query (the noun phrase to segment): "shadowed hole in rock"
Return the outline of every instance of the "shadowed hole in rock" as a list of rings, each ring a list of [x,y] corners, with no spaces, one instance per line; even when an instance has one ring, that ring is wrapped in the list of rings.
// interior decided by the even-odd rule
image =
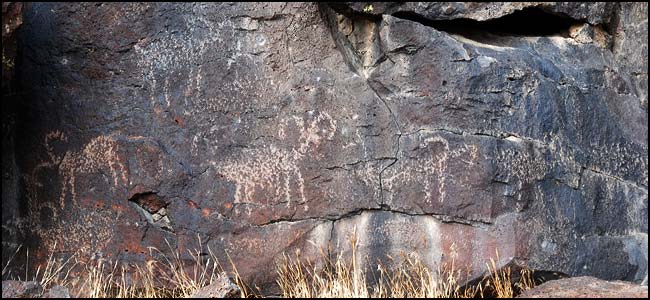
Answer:
[[[146,192],[144,193],[138,193],[132,196],[129,201],[140,213],[147,221],[150,224],[167,231],[174,232],[170,219],[167,213],[167,209],[168,203],[163,200],[155,192]]]
[[[399,18],[417,22],[426,26],[434,28],[438,30],[453,34],[457,34],[473,40],[481,41],[486,39],[485,33],[500,36],[526,36],[530,37],[551,36],[558,36],[569,37],[569,29],[573,26],[584,22],[559,14],[551,13],[539,8],[526,8],[496,19],[481,21],[469,19],[437,20],[431,20],[411,12],[398,12],[392,15]]]

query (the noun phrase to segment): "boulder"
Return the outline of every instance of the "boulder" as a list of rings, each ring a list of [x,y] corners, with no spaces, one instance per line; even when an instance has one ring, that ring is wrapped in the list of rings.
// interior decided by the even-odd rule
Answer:
[[[226,273],[222,272],[217,278],[214,282],[198,290],[191,295],[190,298],[235,298],[240,297],[241,290],[236,284],[231,281]]]
[[[33,281],[24,281],[10,280],[2,281],[2,298],[40,298],[43,294],[43,288],[39,282]]]
[[[622,281],[608,281],[588,276],[577,277],[561,279],[547,282],[532,289],[528,290],[516,297],[520,298],[648,298],[648,287]]]

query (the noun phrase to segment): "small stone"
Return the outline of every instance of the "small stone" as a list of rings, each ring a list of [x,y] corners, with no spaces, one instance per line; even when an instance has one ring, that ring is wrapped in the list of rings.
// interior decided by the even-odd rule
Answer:
[[[584,24],[576,25],[572,26],[569,30],[569,35],[576,41],[580,43],[585,44],[592,43],[594,36],[594,31],[592,27],[588,24]]]
[[[162,217],[159,213],[156,213],[152,214],[152,217],[153,221],[157,221],[161,219]]]
[[[173,229],[171,225],[171,221],[168,216],[164,216],[158,221],[154,224],[160,226],[160,228],[173,232]]]
[[[230,279],[225,272],[222,272],[217,278],[215,282],[198,290],[191,295],[190,298],[232,298],[239,297],[241,292],[240,288],[234,283]]]
[[[164,208],[162,208],[159,210],[158,210],[157,214],[159,214],[161,216],[165,216],[167,215],[166,208],[162,207]]]

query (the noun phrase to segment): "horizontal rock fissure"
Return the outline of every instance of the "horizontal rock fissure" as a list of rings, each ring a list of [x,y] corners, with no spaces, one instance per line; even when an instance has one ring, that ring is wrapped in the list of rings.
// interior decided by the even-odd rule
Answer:
[[[413,213],[392,209],[386,205],[382,205],[378,208],[363,208],[354,210],[341,215],[335,216],[312,217],[300,218],[301,219],[283,218],[275,219],[265,223],[254,226],[261,227],[271,225],[275,225],[281,223],[292,223],[311,220],[326,221],[335,222],[344,219],[356,216],[361,214],[364,212],[388,212],[415,217],[422,216],[426,216],[431,217],[443,223],[453,223],[476,227],[484,227],[494,224],[490,221],[477,219],[467,219],[462,217],[445,215],[444,214],[428,213]]]
[[[342,164],[344,165],[339,165],[323,167],[323,169],[330,170],[342,169],[347,170],[351,170],[346,167],[352,167],[367,163],[375,162],[379,162],[387,160],[394,160],[397,158],[395,157],[376,157],[378,158],[374,158],[365,160],[360,160],[348,163]]]
[[[527,36],[531,37],[552,36],[557,35],[567,37],[569,36],[569,28],[584,22],[569,17],[551,13],[539,8],[533,7],[529,7],[498,18],[481,21],[463,18],[448,20],[433,20],[425,18],[415,13],[409,12],[396,12],[391,16],[416,22],[440,31],[460,35],[474,40],[479,39],[486,39],[485,33],[488,33],[499,36]]]
[[[609,174],[603,172],[592,168],[586,168],[583,170],[589,171],[595,174],[596,175],[605,177],[622,183],[623,184],[627,184],[632,186],[646,193],[648,192],[647,187],[641,186],[637,184],[634,182]]]
[[[507,140],[511,142],[527,142],[536,144],[546,148],[550,147],[547,143],[539,140],[528,137],[518,135],[513,133],[505,132],[498,132],[494,133],[486,132],[470,132],[459,129],[449,128],[437,128],[420,128],[414,131],[402,134],[401,136],[409,136],[423,132],[442,132],[444,133],[462,136],[479,136],[483,137],[496,139]]]

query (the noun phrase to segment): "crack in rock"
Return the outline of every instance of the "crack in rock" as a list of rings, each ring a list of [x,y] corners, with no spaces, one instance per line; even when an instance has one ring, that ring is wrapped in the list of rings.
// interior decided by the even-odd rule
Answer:
[[[493,221],[478,219],[470,219],[458,216],[452,216],[443,214],[429,213],[411,213],[404,211],[389,208],[385,205],[380,208],[362,208],[353,210],[337,216],[313,217],[301,218],[297,219],[287,218],[275,219],[260,225],[255,225],[255,227],[262,227],[272,225],[277,225],[283,223],[292,223],[312,220],[336,222],[345,219],[360,215],[364,212],[387,212],[415,217],[422,216],[431,217],[443,223],[452,223],[482,228],[493,224]]]

